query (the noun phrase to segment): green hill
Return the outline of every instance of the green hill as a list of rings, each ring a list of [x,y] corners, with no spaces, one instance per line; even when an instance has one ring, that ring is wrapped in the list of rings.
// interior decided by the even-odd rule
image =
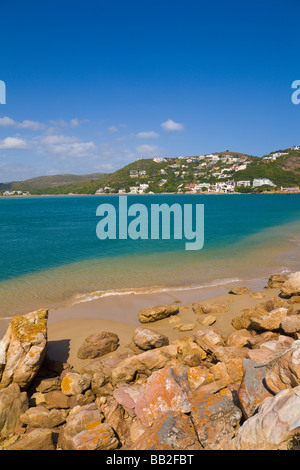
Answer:
[[[210,155],[148,159],[139,159],[110,174],[103,174],[99,173],[87,175],[58,175],[35,178],[22,182],[0,183],[0,192],[7,190],[28,191],[32,194],[94,194],[98,191],[102,193],[137,192],[151,193],[184,192],[192,190],[195,185],[203,185],[212,188],[228,181],[232,181],[236,183],[240,181],[249,181],[249,186],[244,188],[236,186],[235,190],[242,192],[254,192],[252,185],[254,178],[269,178],[277,188],[287,188],[300,186],[300,149],[295,148],[281,150],[259,157],[230,151],[216,152]]]

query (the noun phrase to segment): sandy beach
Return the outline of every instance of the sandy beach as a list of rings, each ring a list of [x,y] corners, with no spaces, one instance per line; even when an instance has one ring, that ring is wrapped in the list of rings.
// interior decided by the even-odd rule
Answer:
[[[49,310],[48,327],[48,355],[50,359],[67,362],[79,371],[90,360],[81,360],[77,358],[77,351],[87,336],[93,333],[108,331],[116,333],[119,337],[119,348],[112,355],[128,351],[135,328],[142,325],[153,330],[167,335],[170,341],[193,333],[200,329],[214,328],[219,331],[222,335],[226,336],[234,331],[231,321],[235,317],[240,315],[244,309],[253,308],[260,300],[251,297],[251,293],[260,291],[265,293],[264,301],[278,296],[279,289],[263,289],[267,284],[267,279],[260,282],[260,288],[257,282],[248,284],[249,294],[235,295],[227,293],[231,288],[242,287],[239,283],[224,285],[220,287],[186,291],[166,292],[159,294],[125,295],[107,297],[54,310]],[[179,307],[180,324],[197,324],[192,331],[179,331],[173,328],[177,325],[170,323],[168,318],[153,323],[141,324],[138,319],[138,313],[141,309],[158,305],[162,305],[177,303]],[[216,321],[212,326],[206,327],[197,322],[198,316],[192,311],[192,302],[202,301],[206,303],[226,303],[229,312],[216,314]],[[1,321],[1,336],[4,334],[9,321]]]

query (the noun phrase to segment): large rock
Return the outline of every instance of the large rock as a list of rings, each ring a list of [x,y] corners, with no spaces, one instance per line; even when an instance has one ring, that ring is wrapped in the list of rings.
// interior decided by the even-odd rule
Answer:
[[[27,388],[36,375],[46,355],[47,341],[47,326],[48,310],[42,309],[25,315],[14,317],[11,321],[4,337],[0,342],[0,389],[6,387],[12,383],[17,383],[23,390]]]
[[[96,358],[112,352],[116,350],[118,346],[119,339],[116,333],[109,332],[102,332],[89,335],[79,349],[76,356],[80,359],[94,359]]]
[[[167,346],[169,344],[169,340],[167,336],[146,328],[140,327],[136,329],[132,338],[133,343],[139,348],[146,351],[150,349],[159,348],[163,346]]]
[[[145,385],[137,384],[124,384],[119,386],[114,390],[113,395],[115,399],[127,412],[132,418],[136,416],[135,410],[136,402],[141,393],[143,393],[145,389]]]
[[[105,423],[110,425],[116,433],[121,443],[124,445],[129,437],[130,431],[130,426],[134,420],[127,416],[125,409],[114,399],[116,398],[109,396],[111,397],[106,397],[103,401],[103,397],[97,398],[97,406],[99,410],[104,416]]]
[[[142,323],[146,323],[153,322],[169,317],[179,312],[179,309],[177,305],[159,305],[157,306],[151,307],[143,309],[138,313],[138,317],[140,322]]]
[[[68,415],[68,410],[56,409],[49,410],[43,406],[36,406],[28,409],[25,413],[20,416],[20,419],[22,423],[31,427],[37,428],[41,428],[50,429],[58,426],[64,423]]]
[[[7,450],[26,450],[35,451],[33,450],[44,451],[55,450],[54,437],[54,432],[50,429],[35,429],[29,433],[19,436],[18,440],[13,444],[9,446]]]
[[[209,304],[200,302],[195,302],[193,303],[192,304],[192,308],[195,314],[199,315],[206,314],[213,314],[224,313],[228,312],[228,309],[226,304],[222,303],[213,303]]]
[[[252,416],[256,411],[265,398],[272,396],[271,394],[267,389],[264,384],[265,377],[267,370],[265,366],[249,359],[245,358],[243,361],[243,376],[239,390],[238,395],[243,414],[246,419]]]
[[[130,450],[200,450],[202,449],[194,430],[190,417],[182,413],[177,413],[170,411],[163,416],[158,417],[154,422],[152,426],[145,431],[134,443]]]
[[[284,333],[289,334],[293,334],[297,332],[300,332],[300,315],[289,315],[283,319],[280,326]]]
[[[248,288],[246,287],[239,287],[231,289],[228,293],[230,294],[239,295],[248,294],[249,292]]]
[[[289,389],[300,385],[300,340],[296,340],[288,347],[278,352],[277,357],[275,356],[270,365],[270,369],[266,375],[265,381],[268,388],[275,394],[284,389]]]
[[[144,426],[148,427],[152,425],[155,420],[160,416],[167,413],[169,411],[173,411],[179,413],[188,413],[190,410],[190,403],[191,393],[189,387],[186,370],[184,369],[180,371],[172,368],[165,368],[156,372],[155,372],[149,377],[144,391],[139,396],[136,401],[135,410],[137,416]]]
[[[273,310],[264,315],[257,317],[250,317],[250,323],[251,327],[259,331],[264,330],[273,331],[277,331],[281,328],[281,323],[288,313],[288,309],[282,307]]]
[[[271,288],[281,288],[284,283],[288,278],[287,275],[281,274],[272,274],[268,280],[268,287]]]
[[[15,432],[18,428],[22,426],[22,423],[20,418],[22,414],[26,412],[28,408],[28,401],[27,392],[20,392],[20,387],[16,384],[11,384],[6,388],[0,391],[0,436],[6,437]]]
[[[90,386],[91,380],[91,376],[88,374],[80,374],[76,372],[67,372],[64,376],[61,382],[61,390],[65,395],[69,396],[73,395],[80,394],[84,391]]]
[[[176,358],[178,354],[176,345],[171,344],[170,345],[155,349],[143,352],[143,353],[127,358],[120,362],[118,366],[111,371],[111,378],[113,383],[117,384],[121,382],[130,382],[134,380],[137,374],[141,375],[150,376],[152,372],[161,369]]]
[[[257,414],[246,420],[238,431],[231,448],[238,450],[284,450],[288,449],[290,440],[300,432],[300,385],[291,390],[283,390],[273,397],[265,399],[259,408]]]
[[[70,446],[71,450],[112,450],[116,449],[119,445],[119,441],[113,429],[110,425],[106,423],[102,423],[90,429],[84,430],[77,434],[72,438],[70,442]]]
[[[69,415],[66,419],[66,423],[63,427],[60,433],[58,442],[59,446],[62,450],[73,450],[73,444],[72,439],[77,435],[83,431],[87,431],[96,428],[100,424],[101,424],[104,418],[103,414],[98,410],[97,406],[93,402],[93,404],[82,406],[78,406],[72,409]]]
[[[195,333],[194,338],[195,341],[205,352],[210,353],[214,353],[214,352],[219,346],[223,347],[226,345],[225,344],[222,337],[218,332],[217,330],[211,329],[206,331],[204,330],[200,330]]]
[[[202,446],[207,449],[221,449],[223,441],[231,439],[234,435],[236,425],[239,423],[242,416],[240,409],[236,407],[232,400],[228,397],[206,392],[203,388],[193,391],[193,396],[191,404],[191,417],[198,435],[198,438]]]
[[[281,288],[281,294],[286,297],[294,296],[300,295],[300,271],[299,271],[289,275],[288,278],[283,284]]]

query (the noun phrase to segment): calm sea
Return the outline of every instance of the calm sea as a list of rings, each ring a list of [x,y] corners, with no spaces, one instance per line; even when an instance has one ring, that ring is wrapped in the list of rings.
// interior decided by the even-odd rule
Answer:
[[[141,203],[150,209],[150,204],[205,204],[204,249],[197,251],[185,251],[185,240],[111,240],[100,241],[96,235],[96,226],[100,219],[96,215],[96,208],[102,203],[112,203],[118,211],[119,196],[79,196],[8,198],[0,198],[0,316],[4,317],[42,307],[49,307],[85,301],[105,295],[115,295],[121,293],[152,291],[161,291],[165,289],[192,289],[197,287],[218,285],[232,281],[267,278],[271,273],[296,270],[300,269],[300,195],[148,195],[144,196],[127,196],[128,204]]]

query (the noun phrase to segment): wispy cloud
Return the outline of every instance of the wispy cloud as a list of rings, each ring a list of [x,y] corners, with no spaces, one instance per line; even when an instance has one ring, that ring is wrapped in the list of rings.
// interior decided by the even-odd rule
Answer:
[[[42,123],[37,121],[27,120],[23,120],[22,122],[18,122],[6,116],[2,118],[0,118],[0,127],[14,127],[20,129],[26,129],[38,131],[36,130],[42,130],[46,129],[46,125]]]
[[[141,139],[145,139],[158,138],[159,136],[159,134],[153,131],[143,131],[145,132],[140,132],[136,134],[136,137]]]
[[[177,123],[171,119],[168,119],[168,120],[162,123],[161,122],[161,126],[164,130],[169,131],[178,131],[183,130],[184,126],[183,124],[179,123]]]
[[[73,136],[57,135],[49,135],[40,139],[38,143],[38,147],[40,151],[63,158],[70,158],[68,157],[81,158],[88,157],[95,152],[96,146],[94,142],[90,141],[86,142],[82,141],[77,137]]]
[[[139,157],[141,157],[150,158],[158,155],[162,153],[162,149],[159,146],[147,144],[142,144],[144,145],[137,146],[136,149],[137,152]]]

